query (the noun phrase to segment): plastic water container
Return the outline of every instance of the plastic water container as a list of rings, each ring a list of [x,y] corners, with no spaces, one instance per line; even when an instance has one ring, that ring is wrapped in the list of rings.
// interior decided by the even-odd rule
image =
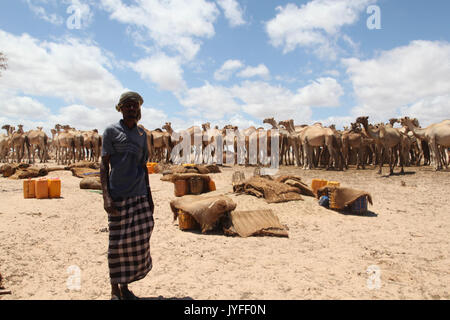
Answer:
[[[176,197],[180,197],[186,195],[188,192],[188,185],[186,180],[184,179],[179,179],[174,182],[174,193]]]
[[[214,181],[211,179],[210,178],[209,185],[209,191],[214,191],[216,190],[216,186]]]
[[[147,166],[148,174],[151,174],[156,173],[155,167],[156,167],[158,163],[154,162],[151,162],[147,163]]]
[[[328,181],[327,184],[327,186],[333,186],[340,187],[340,182],[334,181]]]
[[[24,197],[25,199],[30,198],[36,198],[35,188],[36,186],[36,181],[31,179],[29,179],[23,181],[23,191]]]
[[[327,180],[319,179],[313,179],[311,185],[311,187],[314,193],[317,194],[317,190],[324,186],[326,186],[328,182]]]
[[[36,181],[36,186],[35,191],[37,200],[38,199],[43,199],[48,198],[49,192],[48,183],[47,179],[40,179]]]
[[[191,215],[180,210],[178,210],[178,217],[179,229],[184,230],[188,230],[195,229],[199,228],[199,224],[197,222]]]
[[[192,177],[190,178],[189,179],[189,185],[190,193],[196,195],[200,194],[203,192],[204,186],[204,182],[202,178],[200,177]]]
[[[48,179],[48,197],[51,198],[59,198],[61,195],[61,180],[58,178],[50,178],[52,179]]]

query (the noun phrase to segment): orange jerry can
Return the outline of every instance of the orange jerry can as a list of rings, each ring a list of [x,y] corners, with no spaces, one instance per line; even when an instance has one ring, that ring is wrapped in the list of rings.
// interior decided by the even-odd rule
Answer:
[[[47,179],[40,179],[36,181],[36,198],[39,199],[43,199],[48,198],[49,191]]]
[[[311,187],[314,193],[317,194],[317,190],[324,186],[326,186],[328,182],[327,180],[319,179],[313,179],[312,182]]]
[[[214,191],[216,190],[216,186],[214,181],[211,179],[209,181],[209,191]]]
[[[29,179],[23,181],[23,191],[24,197],[25,199],[30,198],[35,198],[36,196],[35,191],[36,181],[31,179]]]
[[[52,179],[48,179],[48,197],[51,198],[59,198],[61,194],[61,180],[58,178],[50,178]]]
[[[158,164],[159,163],[153,162],[148,162],[147,165],[148,174],[150,174],[157,173],[155,169]]]
[[[184,179],[179,179],[174,182],[174,193],[176,197],[180,197],[185,195],[188,194],[188,184],[186,180]]]

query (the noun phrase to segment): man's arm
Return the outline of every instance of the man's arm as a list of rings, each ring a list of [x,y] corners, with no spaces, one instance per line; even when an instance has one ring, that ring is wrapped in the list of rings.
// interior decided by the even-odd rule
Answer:
[[[116,209],[114,208],[112,199],[109,193],[109,187],[108,189],[109,179],[109,167],[110,157],[111,156],[107,155],[106,156],[102,156],[100,166],[100,177],[102,189],[104,204],[104,208],[106,212],[113,215],[117,215],[118,213]]]
[[[148,195],[148,199],[150,206],[151,211],[153,212],[154,210],[154,203],[152,198],[151,187],[150,189],[149,179],[148,170],[146,164],[144,165],[144,169],[146,173],[145,178],[147,190]]]

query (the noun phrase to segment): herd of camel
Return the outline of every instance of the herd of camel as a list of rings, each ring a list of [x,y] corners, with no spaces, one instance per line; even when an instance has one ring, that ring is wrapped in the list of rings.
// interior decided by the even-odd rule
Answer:
[[[182,160],[191,163],[229,163],[230,156],[234,163],[243,164],[268,165],[274,158],[281,165],[294,165],[309,169],[320,167],[341,170],[347,169],[351,165],[364,169],[366,165],[379,165],[380,174],[384,163],[389,163],[390,175],[394,172],[395,165],[400,166],[403,174],[403,167],[411,165],[433,165],[437,171],[448,167],[450,155],[450,120],[432,124],[425,128],[421,128],[418,120],[407,117],[399,119],[390,119],[389,123],[369,124],[368,117],[358,117],[355,122],[342,130],[336,130],[335,126],[324,127],[320,122],[310,125],[295,125],[293,120],[277,121],[273,118],[264,119],[263,123],[271,125],[271,129],[250,127],[243,130],[230,124],[221,129],[217,127],[211,128],[210,123],[204,123],[200,129],[197,125],[176,133],[168,121],[161,129],[149,130],[140,124],[139,127],[146,131],[150,162],[178,163]],[[52,131],[52,139],[48,137],[41,127],[24,133],[22,124],[16,129],[8,124],[2,127],[7,134],[0,134],[0,162],[20,161],[27,155],[29,163],[35,163],[35,153],[43,163],[53,158],[59,165],[84,160],[98,162],[101,154],[102,137],[96,129],[89,131],[79,131],[69,126],[56,124]],[[394,127],[394,123],[399,123],[402,127]]]

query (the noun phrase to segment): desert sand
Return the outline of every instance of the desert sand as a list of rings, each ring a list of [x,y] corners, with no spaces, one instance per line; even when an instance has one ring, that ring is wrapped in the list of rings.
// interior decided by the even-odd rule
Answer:
[[[214,193],[229,195],[237,204],[236,210],[272,209],[282,224],[289,228],[289,238],[265,237],[229,237],[217,232],[207,234],[191,231],[181,231],[174,219],[168,203],[175,198],[173,183],[160,181],[161,174],[149,175],[156,207],[154,215],[155,225],[151,240],[153,269],[143,280],[130,284],[130,289],[139,297],[154,299],[267,299],[283,300],[304,299],[450,299],[450,224],[449,203],[450,185],[449,172],[435,172],[430,168],[406,167],[407,175],[386,177],[386,166],[382,177],[374,169],[340,172],[320,170],[309,171],[291,167],[282,167],[280,173],[298,174],[307,185],[315,178],[339,181],[342,185],[371,192],[374,203],[365,215],[341,213],[319,206],[317,199],[305,196],[303,201],[267,204],[265,200],[248,195],[236,195],[232,193],[231,179],[234,171],[243,170],[247,178],[252,175],[254,167],[221,167],[222,173],[210,174],[218,187]],[[61,199],[23,199],[22,181],[0,177],[0,272],[3,276],[5,289],[11,290],[11,295],[1,295],[0,299],[110,299],[110,291],[107,258],[108,236],[108,223],[101,194],[79,188],[80,179],[72,176],[71,171],[53,171],[47,177],[60,177],[62,181]],[[79,289],[77,284],[73,270],[79,270]]]

